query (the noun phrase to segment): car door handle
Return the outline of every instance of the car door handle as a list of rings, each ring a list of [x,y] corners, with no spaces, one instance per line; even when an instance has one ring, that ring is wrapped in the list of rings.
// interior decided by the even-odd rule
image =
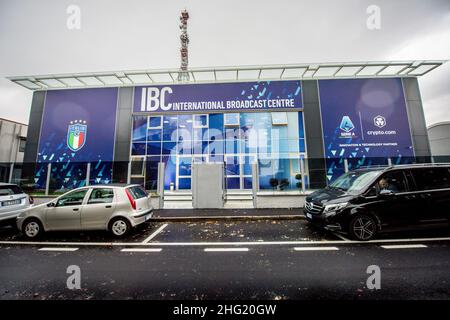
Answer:
[[[79,208],[74,208],[73,211],[79,211]]]
[[[112,208],[112,206],[110,205],[106,205],[105,208]]]

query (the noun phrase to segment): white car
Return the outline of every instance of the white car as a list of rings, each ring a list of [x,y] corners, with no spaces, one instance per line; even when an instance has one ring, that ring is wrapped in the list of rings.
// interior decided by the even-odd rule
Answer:
[[[33,205],[33,198],[25,193],[23,191],[20,187],[14,184],[4,183],[0,183],[0,224],[10,224],[15,225],[16,219],[20,214]]]
[[[121,237],[128,233],[131,228],[147,221],[152,217],[153,213],[150,196],[140,185],[97,185],[77,188],[62,195],[50,202],[35,206],[20,214],[17,220],[17,227],[27,238],[32,239],[38,238],[44,232],[50,231],[81,230],[109,230],[114,237]]]

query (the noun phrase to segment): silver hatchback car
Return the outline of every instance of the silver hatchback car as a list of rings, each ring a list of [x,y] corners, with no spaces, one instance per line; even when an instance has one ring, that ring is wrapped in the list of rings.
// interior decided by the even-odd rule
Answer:
[[[139,185],[97,185],[78,188],[64,194],[50,202],[33,207],[20,214],[17,220],[17,226],[27,238],[34,239],[40,236],[43,232],[52,231],[75,230],[108,230],[116,237],[121,237],[128,233],[131,228],[148,220],[153,216],[153,210],[149,194]]]
[[[33,198],[22,191],[22,190],[18,185],[6,183],[0,183],[0,224],[10,224],[14,225],[16,220],[17,216],[30,207],[33,203]]]

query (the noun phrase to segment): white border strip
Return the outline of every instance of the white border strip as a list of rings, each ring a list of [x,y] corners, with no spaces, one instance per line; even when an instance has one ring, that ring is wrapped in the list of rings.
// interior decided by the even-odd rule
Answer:
[[[164,224],[160,227],[147,238],[143,241],[141,242],[143,243],[147,243],[154,238],[164,229],[168,226],[167,222],[166,224]]]
[[[137,252],[141,253],[154,252],[161,252],[162,250],[162,248],[125,248],[120,250],[122,251],[120,252]]]
[[[60,252],[73,252],[78,250],[80,248],[58,248],[46,247],[42,247],[44,248],[41,248],[37,251],[43,251]]]
[[[328,241],[324,240],[318,241],[267,241],[263,242],[259,241],[247,242],[198,242],[151,242],[147,243],[133,242],[58,242],[52,241],[53,242],[13,241],[0,241],[0,245],[37,245],[60,246],[108,246],[112,247],[117,246],[228,246],[270,245],[315,245],[338,244],[369,244],[392,243],[419,242],[446,241],[450,241],[450,237],[440,237],[438,238],[426,238],[404,239],[385,239],[366,241],[352,241],[336,240]]]
[[[250,250],[247,248],[205,248],[204,251],[207,252],[247,252]]]
[[[384,249],[402,249],[419,248],[427,248],[427,246],[422,244],[407,244],[405,245],[382,245],[381,247]]]
[[[294,251],[336,251],[340,249],[337,247],[293,247]]]

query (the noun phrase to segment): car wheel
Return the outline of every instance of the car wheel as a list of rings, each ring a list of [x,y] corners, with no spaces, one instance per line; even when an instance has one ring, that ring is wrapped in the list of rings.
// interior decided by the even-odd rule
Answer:
[[[40,237],[43,233],[44,232],[43,227],[40,221],[36,219],[29,219],[24,222],[22,227],[22,231],[26,238],[31,239],[36,239]]]
[[[131,229],[131,225],[130,224],[126,218],[116,218],[111,221],[109,226],[109,230],[114,237],[122,237],[126,235],[129,231]]]
[[[370,240],[374,238],[377,232],[377,226],[376,222],[374,218],[368,215],[358,214],[350,221],[349,228],[349,232],[352,238],[356,240],[362,241],[366,241]]]

